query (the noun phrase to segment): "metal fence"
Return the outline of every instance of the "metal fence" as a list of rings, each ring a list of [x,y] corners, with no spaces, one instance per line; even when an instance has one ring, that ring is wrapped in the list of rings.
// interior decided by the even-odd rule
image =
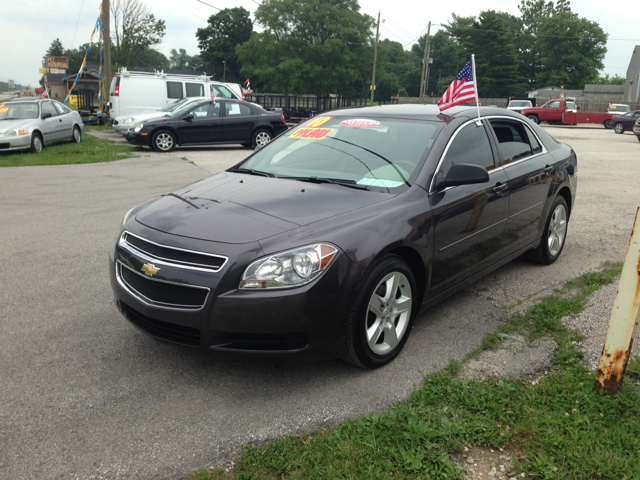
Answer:
[[[295,119],[308,118],[327,111],[344,108],[363,107],[371,104],[369,99],[361,98],[352,98],[341,96],[332,96],[322,97],[307,95],[302,95],[298,96],[294,95],[266,94],[244,94],[247,100],[260,105],[266,109],[281,108],[286,119]],[[397,98],[391,98],[386,100],[378,100],[373,103],[377,104],[393,104],[398,103]]]

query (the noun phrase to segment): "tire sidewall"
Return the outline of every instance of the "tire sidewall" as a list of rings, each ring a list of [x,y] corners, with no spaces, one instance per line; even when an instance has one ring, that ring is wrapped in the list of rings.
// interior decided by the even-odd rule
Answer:
[[[75,143],[81,143],[82,138],[81,135],[80,129],[76,126],[74,126],[72,134],[72,141]],[[76,136],[76,131],[78,134],[77,139]]]
[[[171,132],[167,130],[161,130],[154,133],[152,137],[151,145],[154,150],[161,153],[167,153],[172,151],[175,149],[177,140],[175,135]],[[163,134],[166,134],[171,136],[173,140],[172,146],[168,149],[162,149],[158,147],[156,142],[158,137]]]
[[[268,144],[273,139],[273,135],[268,131],[263,129],[257,131],[252,135],[252,139],[251,144],[254,148],[258,147],[257,142],[257,138],[259,134],[264,133],[268,134],[270,138]]]
[[[33,134],[31,144],[31,152],[34,153],[40,153],[44,148],[44,144],[42,138],[39,134]],[[40,143],[40,149],[36,151],[36,139],[38,139]]]
[[[566,243],[566,238],[568,231],[569,211],[568,206],[564,198],[559,194],[554,201],[549,212],[541,242],[541,251],[545,264],[550,264],[555,262],[561,254]],[[553,213],[560,203],[564,206],[567,224],[566,224],[563,241],[558,253],[554,256],[549,252],[548,243],[548,237],[552,219]]]
[[[417,292],[415,279],[413,273],[404,260],[396,255],[388,255],[379,260],[364,278],[362,286],[356,298],[350,320],[351,324],[350,339],[355,354],[360,364],[366,368],[377,368],[385,365],[393,360],[403,348],[410,334],[417,309]],[[385,355],[381,356],[373,353],[368,346],[365,334],[365,327],[369,303],[370,299],[379,283],[385,276],[393,272],[402,273],[408,280],[410,284],[412,297],[412,311],[404,335],[394,350]]]

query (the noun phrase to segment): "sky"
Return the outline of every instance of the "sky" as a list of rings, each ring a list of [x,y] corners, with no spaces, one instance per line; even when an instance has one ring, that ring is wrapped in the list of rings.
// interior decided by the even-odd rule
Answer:
[[[29,9],[5,8],[0,18],[0,80],[14,79],[17,84],[36,86],[40,76],[41,59],[55,38],[59,38],[65,48],[75,48],[88,42],[99,12],[101,0],[29,0]],[[400,42],[408,49],[427,29],[428,22],[432,21],[431,34],[435,33],[444,24],[451,20],[452,13],[463,16],[477,16],[481,11],[491,9],[518,15],[519,0],[458,0],[452,3],[418,0],[360,0],[361,11],[375,18],[381,11],[381,37]],[[163,43],[157,48],[168,57],[171,49],[184,48],[190,56],[199,53],[195,31],[206,26],[208,17],[223,8],[243,7],[253,14],[261,0],[141,0],[157,18],[166,21],[166,31]],[[603,73],[625,77],[634,46],[640,44],[640,8],[632,8],[625,4],[622,9],[605,7],[602,0],[574,0],[571,4],[572,10],[580,16],[597,22],[609,36]]]

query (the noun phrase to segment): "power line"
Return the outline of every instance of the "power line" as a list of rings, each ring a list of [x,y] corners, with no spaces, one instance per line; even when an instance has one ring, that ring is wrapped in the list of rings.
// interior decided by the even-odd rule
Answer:
[[[82,0],[76,25],[72,42],[70,49],[73,49],[77,32],[77,30],[79,23],[83,5],[84,1],[85,0]]]

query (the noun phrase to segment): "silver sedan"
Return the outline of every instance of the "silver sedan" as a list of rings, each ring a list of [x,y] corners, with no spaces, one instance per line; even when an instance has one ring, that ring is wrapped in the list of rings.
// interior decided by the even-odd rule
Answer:
[[[24,98],[5,103],[0,103],[0,151],[21,150],[29,149],[35,153],[40,153],[45,146],[61,142],[70,142],[80,143],[85,129],[80,115],[55,100],[32,98]]]

